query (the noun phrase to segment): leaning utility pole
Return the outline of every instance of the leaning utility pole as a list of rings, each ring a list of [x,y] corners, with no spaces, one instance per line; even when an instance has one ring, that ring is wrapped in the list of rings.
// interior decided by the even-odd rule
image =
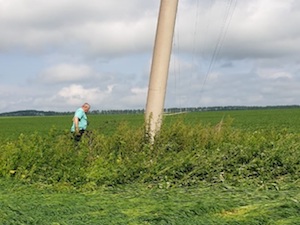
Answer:
[[[151,68],[150,79],[148,88],[148,92],[146,108],[145,118],[150,137],[153,142],[154,136],[160,129],[162,122],[166,89],[172,46],[175,23],[178,3],[178,0],[161,0],[160,8],[157,26],[156,35]]]

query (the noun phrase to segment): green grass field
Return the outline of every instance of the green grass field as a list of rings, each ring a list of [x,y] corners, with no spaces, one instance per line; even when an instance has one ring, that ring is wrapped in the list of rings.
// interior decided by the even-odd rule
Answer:
[[[6,117],[0,118],[1,129],[0,134],[0,224],[49,224],[53,225],[106,224],[226,224],[230,225],[243,224],[255,225],[268,224],[300,224],[300,109],[277,109],[271,110],[224,111],[191,113],[166,116],[162,130],[154,146],[149,145],[143,134],[144,115],[89,115],[90,123],[89,129],[93,131],[93,138],[85,138],[75,146],[69,135],[72,117],[68,116],[42,117]]]
[[[300,108],[295,108],[293,109],[279,109],[257,110],[222,111],[208,112],[198,112],[183,114],[168,116],[165,117],[165,124],[168,125],[168,124],[178,120],[178,118],[182,118],[189,123],[198,123],[211,124],[215,125],[225,118],[230,117],[234,120],[232,126],[237,128],[255,130],[260,129],[279,128],[277,129],[285,128],[292,132],[300,132]],[[26,133],[31,134],[38,131],[41,134],[47,134],[52,127],[62,132],[69,131],[72,120],[72,115],[67,116],[27,117],[0,117],[0,123],[2,128],[0,131],[1,138],[17,138],[22,133]],[[134,129],[143,125],[144,121],[144,114],[138,114],[106,115],[89,115],[89,130],[98,130],[105,134],[112,134],[120,123],[128,123]]]

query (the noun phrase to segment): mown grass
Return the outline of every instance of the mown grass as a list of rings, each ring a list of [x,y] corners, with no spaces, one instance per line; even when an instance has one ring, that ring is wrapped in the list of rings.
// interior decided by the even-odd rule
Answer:
[[[94,192],[56,191],[34,186],[26,186],[19,183],[0,180],[0,223],[8,225],[19,224],[44,224],[101,225],[130,224],[134,225],[147,224],[169,224],[180,225],[184,224],[213,225],[233,225],[240,224],[255,225],[264,224],[277,225],[281,224],[290,225],[300,224],[299,219],[300,208],[299,203],[300,199],[299,190],[295,188],[280,191],[272,190],[259,190],[235,188],[229,189],[222,186],[198,187],[163,189],[152,188],[145,185],[129,185],[110,188],[101,188]]]
[[[2,118],[7,127],[9,119],[16,122],[10,123],[16,134],[0,140],[0,224],[224,224],[298,224],[300,208],[299,204],[300,142],[298,116],[299,110],[288,110],[262,111],[261,117],[258,110],[251,118],[251,111],[229,112],[193,113],[166,117],[165,122],[153,145],[148,142],[143,125],[143,115],[112,116],[90,115],[92,136],[85,136],[80,143],[74,143],[69,132],[69,117],[33,118]],[[246,122],[242,124],[242,119],[247,117]]]

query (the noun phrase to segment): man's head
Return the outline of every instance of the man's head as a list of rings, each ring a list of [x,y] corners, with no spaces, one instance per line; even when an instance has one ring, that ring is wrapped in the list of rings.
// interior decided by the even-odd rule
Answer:
[[[83,111],[87,113],[90,109],[90,105],[88,103],[84,103],[82,106],[82,109],[85,110]]]

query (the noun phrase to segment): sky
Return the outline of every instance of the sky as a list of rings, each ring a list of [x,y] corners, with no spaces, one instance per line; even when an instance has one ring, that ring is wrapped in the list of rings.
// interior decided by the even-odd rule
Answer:
[[[160,4],[160,0],[128,0],[124,1],[113,0],[0,0],[0,113],[30,109],[62,112],[75,110],[85,102],[91,103],[91,110],[132,109],[145,109]],[[165,108],[225,106],[255,106],[300,105],[300,0],[179,0],[176,19],[165,100]]]

